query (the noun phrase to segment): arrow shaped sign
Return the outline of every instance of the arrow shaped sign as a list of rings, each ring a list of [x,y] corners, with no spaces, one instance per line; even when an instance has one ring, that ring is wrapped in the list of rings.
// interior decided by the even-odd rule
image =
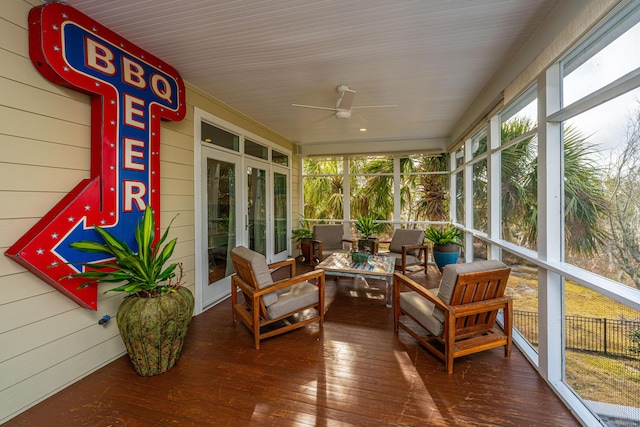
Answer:
[[[99,224],[135,249],[136,245],[133,231],[146,206],[154,207],[155,224],[159,227],[160,197],[159,151],[160,143],[160,119],[181,121],[186,113],[184,83],[175,69],[64,3],[49,3],[33,8],[29,14],[29,47],[31,60],[39,71],[52,82],[89,94],[91,98],[91,178],[82,181],[5,253],[83,307],[97,310],[97,285],[77,289],[87,279],[67,278],[81,270],[80,262],[104,262],[108,256],[77,251],[69,247],[70,242],[81,240],[102,241],[92,227]]]

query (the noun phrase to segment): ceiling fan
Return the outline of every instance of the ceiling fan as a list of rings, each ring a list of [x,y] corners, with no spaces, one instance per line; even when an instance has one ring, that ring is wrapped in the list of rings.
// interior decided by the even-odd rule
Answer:
[[[353,109],[376,108],[382,108],[397,107],[397,105],[382,105],[360,106],[352,106],[356,91],[350,88],[346,85],[339,85],[336,89],[339,94],[339,97],[334,108],[330,107],[296,104],[292,104],[292,106],[306,108],[333,111],[337,119],[347,119],[351,118],[352,112]]]

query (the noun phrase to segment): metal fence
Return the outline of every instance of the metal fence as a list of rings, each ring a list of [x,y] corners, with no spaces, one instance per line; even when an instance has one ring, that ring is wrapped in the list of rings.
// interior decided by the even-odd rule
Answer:
[[[633,332],[640,329],[640,321],[620,319],[613,319],[576,316],[565,316],[565,348],[584,351],[599,352],[612,355],[638,358],[640,354],[633,349],[640,349],[640,343],[632,340],[630,336]],[[528,339],[534,345],[538,345],[538,316],[537,312],[531,312],[514,310],[514,325],[524,337]]]

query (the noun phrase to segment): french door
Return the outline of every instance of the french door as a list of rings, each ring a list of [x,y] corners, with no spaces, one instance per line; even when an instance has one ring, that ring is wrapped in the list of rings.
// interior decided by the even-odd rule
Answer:
[[[273,149],[267,141],[252,135],[247,140],[244,130],[195,108],[194,132],[196,139],[196,149],[194,153],[195,184],[196,304],[196,312],[199,313],[227,298],[230,294],[231,276],[235,271],[229,254],[234,247],[242,245],[264,255],[269,263],[284,260],[289,255],[290,206],[290,155]]]
[[[262,254],[269,259],[271,255],[268,250],[268,236],[269,232],[268,221],[268,214],[270,207],[268,196],[269,185],[268,184],[268,163],[246,160],[245,163],[246,174],[245,195],[245,209],[244,213],[245,223],[245,245],[254,251]]]
[[[242,231],[238,220],[238,214],[241,210],[238,176],[241,166],[241,157],[226,154],[212,148],[204,147],[202,153],[202,164],[201,173],[204,210],[202,217],[207,225],[202,229],[206,231],[206,258],[203,266],[206,270],[202,291],[202,307],[208,307],[220,301],[228,296],[230,292],[230,277],[234,272],[230,256],[230,252],[237,244]]]
[[[289,201],[289,174],[288,169],[271,164],[249,160],[245,160],[246,177],[245,223],[245,245],[251,249],[264,255],[269,262],[281,261],[286,259],[288,255],[288,235],[289,223],[288,219]]]
[[[272,262],[285,260],[288,256],[289,252],[289,237],[288,230],[290,229],[289,212],[289,171],[285,168],[273,165],[272,178],[272,205],[273,219],[272,224],[273,228],[272,253]]]

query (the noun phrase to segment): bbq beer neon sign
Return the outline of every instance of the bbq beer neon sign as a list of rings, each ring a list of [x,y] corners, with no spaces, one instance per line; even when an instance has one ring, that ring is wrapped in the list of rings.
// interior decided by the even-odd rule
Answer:
[[[70,248],[69,243],[79,240],[101,241],[92,225],[100,225],[127,242],[132,248],[136,247],[133,230],[148,203],[153,207],[156,223],[159,228],[160,195],[159,152],[161,119],[180,121],[185,116],[185,97],[184,84],[176,70],[78,11],[63,3],[49,3],[32,9],[29,14],[29,47],[31,60],[42,75],[53,82],[91,95],[91,177],[81,182],[5,253],[83,307],[97,309],[97,285],[79,289],[82,279],[63,279],[83,268],[67,262],[104,262],[109,255],[84,253]]]

